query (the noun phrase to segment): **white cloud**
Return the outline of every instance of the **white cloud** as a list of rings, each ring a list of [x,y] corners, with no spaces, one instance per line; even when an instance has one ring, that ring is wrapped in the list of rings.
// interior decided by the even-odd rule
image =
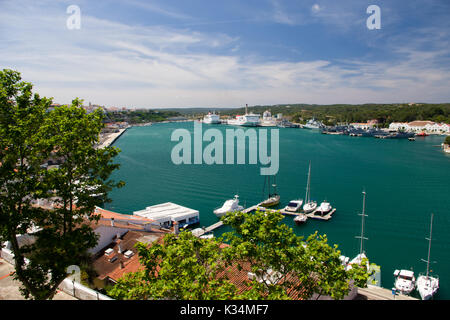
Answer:
[[[316,13],[320,11],[321,10],[321,6],[320,8],[319,4],[315,4],[311,7],[311,11],[314,13]]]
[[[24,12],[18,8],[0,12],[0,30],[8,30],[0,35],[1,43],[7,45],[0,50],[0,59],[3,67],[15,68],[21,72],[24,79],[35,84],[36,91],[45,96],[53,96],[57,102],[67,103],[76,96],[97,104],[127,106],[162,107],[202,106],[206,107],[241,106],[245,104],[308,103],[349,103],[450,100],[448,89],[450,82],[450,74],[447,69],[433,62],[448,53],[448,47],[442,46],[435,50],[420,50],[421,46],[409,41],[409,46],[401,46],[397,40],[390,44],[395,51],[404,58],[400,61],[374,61],[358,59],[337,62],[324,60],[294,61],[262,61],[239,55],[240,39],[223,34],[195,32],[191,30],[165,27],[134,26],[82,14],[82,30],[70,31],[65,28],[66,15],[47,11],[34,7],[25,17]],[[435,36],[446,37],[441,32]]]

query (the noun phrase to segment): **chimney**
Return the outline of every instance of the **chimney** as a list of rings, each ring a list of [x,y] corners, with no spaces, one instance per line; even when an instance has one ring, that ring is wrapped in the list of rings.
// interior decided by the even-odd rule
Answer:
[[[114,227],[114,218],[111,218],[111,226]]]
[[[122,254],[123,252],[121,242],[119,239],[118,248],[118,253]]]
[[[124,269],[124,263],[121,259],[120,261],[120,268],[123,269]]]
[[[174,221],[173,226],[173,232],[175,235],[179,234],[179,225],[177,221]]]

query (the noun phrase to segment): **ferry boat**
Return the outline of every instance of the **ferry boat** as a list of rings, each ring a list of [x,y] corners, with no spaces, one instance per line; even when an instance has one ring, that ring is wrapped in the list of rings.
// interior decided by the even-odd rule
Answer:
[[[244,209],[244,207],[239,205],[239,196],[235,194],[234,199],[226,200],[221,208],[217,208],[213,211],[216,216],[220,217],[224,215],[229,212],[240,211]]]
[[[227,121],[227,124],[231,125],[248,126],[254,127],[255,126],[259,126],[261,122],[260,119],[260,115],[258,114],[248,113],[247,108],[248,110],[248,106],[246,103],[245,114],[243,115],[238,115],[234,118],[236,119],[231,119]]]
[[[429,241],[428,252],[428,256],[427,260],[421,260],[427,263],[426,275],[420,275],[417,279],[417,290],[421,296],[422,300],[428,300],[432,298],[439,288],[439,277],[433,277],[429,275],[430,255],[431,248],[432,230],[433,218],[433,214],[431,215],[430,232],[430,237],[426,239]]]
[[[221,123],[220,116],[214,113],[208,112],[208,114],[204,116],[203,121],[203,123],[210,124],[217,124]]]

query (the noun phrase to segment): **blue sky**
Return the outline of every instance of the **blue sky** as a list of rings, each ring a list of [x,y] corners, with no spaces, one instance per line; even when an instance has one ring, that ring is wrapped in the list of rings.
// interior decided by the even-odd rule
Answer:
[[[68,103],[76,96],[88,102],[109,106],[144,107],[238,107],[246,104],[311,103],[319,104],[342,103],[450,102],[450,0],[377,1],[353,0],[262,0],[240,1],[193,0],[187,1],[89,0],[0,0],[0,68],[11,68],[20,71],[24,79],[35,84],[35,90],[42,95],[53,97],[55,102]],[[381,30],[369,30],[366,25],[368,5],[378,5],[381,10]],[[69,30],[65,23],[70,15],[65,11],[69,5],[77,5],[81,10],[81,29]]]

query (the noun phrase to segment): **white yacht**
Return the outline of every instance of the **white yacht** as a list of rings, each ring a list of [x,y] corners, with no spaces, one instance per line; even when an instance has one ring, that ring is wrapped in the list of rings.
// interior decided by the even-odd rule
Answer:
[[[227,124],[231,125],[248,126],[259,126],[260,124],[260,115],[258,114],[248,113],[248,106],[246,103],[245,114],[243,115],[237,115],[235,119],[231,119],[227,121]]]
[[[239,196],[235,195],[234,199],[226,200],[224,203],[222,207],[218,208],[213,211],[216,216],[220,217],[224,215],[229,212],[240,211],[244,209],[244,207],[239,205]]]
[[[394,270],[394,275],[396,278],[394,285],[396,290],[403,294],[409,294],[413,291],[415,287],[415,283],[416,279],[415,280],[414,272],[409,270]]]
[[[208,112],[208,114],[204,116],[203,121],[203,123],[210,124],[216,124],[221,123],[220,116],[214,113]]]
[[[309,167],[308,176],[306,192],[304,206],[303,204],[303,209],[304,213],[310,213],[317,209],[317,202],[315,201],[311,201],[310,198],[310,178],[311,166],[311,162],[310,160]]]
[[[285,211],[292,212],[298,212],[300,210],[303,203],[303,200],[301,199],[297,200],[291,200],[288,204],[284,209]]]
[[[315,214],[324,215],[326,215],[328,213],[333,209],[329,202],[325,201],[323,202],[322,202],[315,212]]]
[[[431,215],[430,232],[430,237],[426,239],[429,240],[428,252],[428,256],[427,260],[421,260],[427,263],[426,275],[420,275],[417,279],[417,289],[423,301],[424,300],[428,300],[432,298],[439,288],[439,277],[433,277],[429,275],[430,256],[431,246],[432,232],[433,214]]]
[[[294,219],[294,222],[298,225],[302,224],[306,222],[308,218],[305,214],[301,214],[297,215]]]

